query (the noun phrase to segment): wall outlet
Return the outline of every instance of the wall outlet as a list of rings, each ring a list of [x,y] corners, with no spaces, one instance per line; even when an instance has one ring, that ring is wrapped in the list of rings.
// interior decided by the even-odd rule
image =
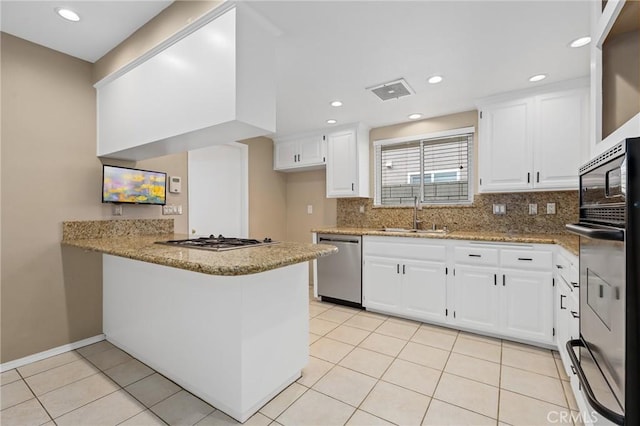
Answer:
[[[533,203],[530,203],[528,206],[528,211],[529,215],[537,215],[537,204]]]
[[[112,215],[115,216],[122,216],[123,212],[123,206],[119,204],[114,204],[112,208]]]
[[[556,203],[547,203],[546,207],[547,213],[548,214],[556,214]]]
[[[166,205],[162,207],[162,214],[165,215],[181,215],[182,213],[182,205]]]
[[[310,203],[308,206],[307,204],[307,214],[311,215],[313,212],[313,207]]]
[[[502,215],[506,214],[506,205],[504,204],[493,204],[493,214],[496,215]]]
[[[365,212],[365,207],[364,205],[360,205],[359,208],[359,213],[364,214]]]

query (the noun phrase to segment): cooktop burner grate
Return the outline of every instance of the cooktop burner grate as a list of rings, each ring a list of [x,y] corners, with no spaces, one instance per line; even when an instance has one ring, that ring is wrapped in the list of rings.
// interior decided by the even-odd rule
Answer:
[[[225,237],[221,235],[216,236],[212,235],[208,237],[202,237],[190,239],[163,241],[156,242],[159,244],[189,248],[201,249],[215,251],[223,251],[235,249],[277,244],[277,242],[272,241],[271,238],[266,238],[262,241],[254,239],[249,239],[230,237]]]

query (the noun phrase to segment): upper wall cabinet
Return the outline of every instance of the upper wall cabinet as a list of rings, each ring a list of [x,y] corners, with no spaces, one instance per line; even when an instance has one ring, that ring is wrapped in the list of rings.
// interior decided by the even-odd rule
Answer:
[[[326,135],[322,134],[308,134],[278,139],[274,140],[274,169],[282,172],[311,170],[325,167],[326,161]]]
[[[556,86],[557,90],[541,94],[531,94],[516,99],[479,102],[480,119],[479,124],[479,192],[499,192],[578,189],[578,168],[588,157],[588,88],[581,82],[572,82],[569,88]]]
[[[275,132],[275,43],[276,31],[244,4],[226,3],[141,58],[97,83],[98,129],[97,156],[135,160],[144,159],[267,134]]]
[[[336,129],[327,134],[327,156],[326,189],[328,198],[351,197],[369,197],[369,129],[361,124]]]

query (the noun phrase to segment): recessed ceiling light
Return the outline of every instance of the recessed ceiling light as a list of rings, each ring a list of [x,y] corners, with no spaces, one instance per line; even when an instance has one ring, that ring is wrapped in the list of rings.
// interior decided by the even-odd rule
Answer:
[[[336,100],[330,103],[331,106],[335,107],[339,107],[343,105],[342,101]]]
[[[422,117],[422,114],[418,113],[414,113],[408,116],[408,118],[412,120],[414,120],[418,119]]]
[[[547,76],[544,74],[540,74],[530,77],[529,80],[531,82],[537,82],[542,80],[546,78]]]
[[[396,92],[394,91],[396,90],[390,89],[386,92],[389,94],[392,94]]]
[[[436,75],[429,78],[428,81],[431,84],[435,84],[440,83],[443,79],[443,77],[438,75]]]
[[[329,119],[325,122],[328,124],[336,124],[337,122],[337,120],[333,119]]]
[[[80,20],[80,19],[79,15],[75,12],[69,9],[65,8],[58,7],[54,9],[56,13],[63,18],[69,21],[76,22]]]
[[[588,36],[584,36],[574,40],[570,43],[570,47],[575,48],[581,47],[586,45],[590,43],[592,38]]]

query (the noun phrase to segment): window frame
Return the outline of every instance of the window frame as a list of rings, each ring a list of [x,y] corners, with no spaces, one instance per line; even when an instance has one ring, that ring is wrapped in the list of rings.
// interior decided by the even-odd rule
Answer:
[[[475,185],[476,167],[475,154],[476,150],[475,145],[476,138],[474,126],[466,127],[405,137],[379,140],[373,141],[374,153],[373,152],[374,185],[374,207],[411,207],[405,204],[381,204],[381,186],[382,172],[380,163],[381,161],[378,156],[379,148],[384,146],[404,144],[411,142],[424,142],[435,139],[440,139],[457,137],[470,135],[472,139],[470,151],[468,158],[468,196],[467,200],[463,200],[443,202],[430,202],[424,200],[424,190],[419,191],[421,192],[420,204],[427,206],[457,206],[472,205],[475,192]],[[424,176],[430,173],[432,181],[436,171],[423,171],[423,186],[424,182]],[[409,171],[407,177],[408,181],[412,180]],[[423,162],[422,151],[420,161]]]

